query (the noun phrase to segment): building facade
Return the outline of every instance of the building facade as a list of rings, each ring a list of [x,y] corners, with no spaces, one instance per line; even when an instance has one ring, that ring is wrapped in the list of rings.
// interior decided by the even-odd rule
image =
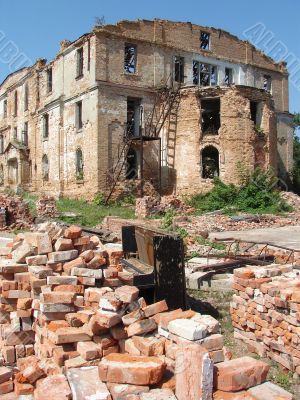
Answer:
[[[122,180],[123,184],[141,180],[149,180],[163,192],[189,193],[209,190],[216,175],[226,182],[238,182],[240,166],[251,171],[257,166],[274,168],[284,182],[288,182],[292,166],[292,132],[288,101],[288,75],[285,63],[276,63],[250,44],[219,29],[203,27],[189,23],[179,23],[162,20],[147,21],[141,20],[95,27],[91,33],[83,35],[74,42],[62,41],[58,55],[50,62],[40,59],[31,67],[24,68],[8,76],[0,86],[0,171],[2,188],[20,186],[29,191],[52,193],[69,197],[93,198],[97,193],[109,193],[116,186],[114,182]],[[141,137],[146,138],[143,143],[138,142]]]

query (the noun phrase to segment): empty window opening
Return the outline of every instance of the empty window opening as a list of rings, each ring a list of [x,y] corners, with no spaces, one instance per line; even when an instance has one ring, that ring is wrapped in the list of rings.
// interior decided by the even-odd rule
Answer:
[[[24,124],[24,128],[22,132],[22,143],[24,146],[28,146],[28,122],[25,122]]]
[[[206,146],[202,151],[202,178],[207,179],[214,179],[214,178],[219,176],[219,153],[217,149],[213,146]]]
[[[83,174],[83,156],[82,151],[79,147],[76,151],[76,179],[79,180],[83,180],[84,175]]]
[[[201,31],[200,36],[200,49],[205,50],[209,50],[210,48],[210,33],[203,31]]]
[[[197,85],[206,86],[215,86],[217,83],[217,67],[209,64],[200,63],[199,61],[193,61],[193,84]]]
[[[263,89],[266,91],[271,92],[272,86],[272,80],[270,76],[268,75],[264,75],[263,78]]]
[[[1,186],[4,185],[4,169],[3,164],[1,164],[0,169],[0,184]]]
[[[137,52],[137,46],[133,44],[125,44],[124,53],[124,71],[128,73],[136,73]]]
[[[75,113],[75,122],[77,130],[78,130],[82,129],[83,125],[82,118],[82,101],[80,101],[76,103],[75,108],[76,106]]]
[[[183,83],[184,81],[184,57],[175,56],[174,61],[174,78],[175,82],[178,82]]]
[[[3,154],[4,152],[4,139],[3,135],[0,135],[0,154]]]
[[[17,132],[17,127],[14,127],[13,134],[13,140],[16,141],[17,141],[18,137]]]
[[[217,135],[220,127],[221,126],[220,119],[220,100],[221,99],[218,98],[214,99],[205,99],[201,100],[201,107],[202,113],[201,111],[202,121],[202,133],[206,135]]]
[[[229,85],[233,84],[233,70],[230,68],[225,68],[225,77],[224,79],[225,85],[229,86]]]
[[[27,111],[28,110],[29,98],[29,92],[28,85],[26,82],[24,89],[24,111]]]
[[[131,179],[129,180],[137,179],[138,175],[138,156],[137,151],[131,148],[129,151],[128,150],[126,162],[127,160],[126,169],[126,179]]]
[[[46,139],[49,137],[49,114],[44,114],[43,117],[43,138]]]
[[[128,98],[127,101],[127,135],[130,136],[140,136],[141,132],[142,124],[142,116],[143,112],[142,111],[143,109],[141,105],[141,99]]]
[[[263,107],[263,103],[261,102],[250,101],[250,110],[251,120],[253,121],[256,128],[260,128],[261,127],[262,119]]]
[[[6,98],[3,102],[3,117],[6,118],[7,116],[7,102]]]
[[[77,50],[77,77],[79,77],[83,76],[83,47],[82,47]]]
[[[52,68],[48,68],[47,71],[47,91],[48,93],[52,92]]]
[[[49,163],[47,155],[44,155],[42,159],[42,169],[43,179],[44,181],[48,181],[49,179]]]
[[[14,116],[17,116],[18,108],[18,94],[16,90],[14,93]]]

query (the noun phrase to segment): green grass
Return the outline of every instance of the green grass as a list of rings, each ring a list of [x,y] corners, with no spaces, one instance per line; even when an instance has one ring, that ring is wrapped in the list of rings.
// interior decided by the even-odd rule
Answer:
[[[130,219],[134,218],[134,207],[123,204],[97,205],[93,203],[89,203],[85,200],[81,199],[74,199],[62,198],[57,201],[57,208],[60,213],[71,212],[76,214],[76,216],[69,217],[67,216],[60,216],[59,219],[65,222],[70,223],[93,227],[101,223],[105,216],[118,216],[122,218]]]

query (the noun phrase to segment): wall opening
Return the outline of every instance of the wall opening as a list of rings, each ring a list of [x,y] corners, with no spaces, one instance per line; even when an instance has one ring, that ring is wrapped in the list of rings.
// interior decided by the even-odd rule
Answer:
[[[225,68],[225,75],[224,79],[225,85],[230,86],[232,83],[233,85],[233,69],[231,68]]]
[[[212,179],[219,176],[219,152],[215,147],[210,145],[204,148],[201,153],[202,163],[202,178],[207,179]]]
[[[49,179],[49,163],[47,155],[44,155],[42,159],[42,167],[43,181],[48,181]]]
[[[126,163],[127,161],[126,168],[126,179],[133,180],[133,179],[137,179],[138,175],[138,154],[136,150],[132,148],[130,148],[127,154],[127,156]]]
[[[84,177],[83,172],[83,156],[82,151],[79,147],[76,151],[76,179],[79,180],[83,180]]]
[[[137,59],[137,46],[133,44],[125,44],[124,53],[124,71],[131,74],[136,73]]]
[[[184,57],[176,56],[175,55],[174,62],[174,78],[175,82],[178,82],[183,83],[184,81]]]
[[[11,158],[8,162],[8,183],[10,184],[17,185],[18,183],[18,162],[16,158],[12,159]]]
[[[253,121],[256,128],[261,128],[263,109],[263,103],[261,102],[250,101],[250,110],[251,120]]]
[[[141,99],[137,98],[128,98],[127,101],[127,135],[130,136],[140,136],[141,131],[142,117],[142,112]]]
[[[209,50],[210,48],[210,33],[205,31],[201,31],[200,36],[200,49],[205,50]]]
[[[216,98],[212,99],[202,99],[201,101],[202,119],[202,123],[201,125],[202,129],[202,133],[205,135],[217,135],[220,127],[221,126],[220,117],[220,98]]]

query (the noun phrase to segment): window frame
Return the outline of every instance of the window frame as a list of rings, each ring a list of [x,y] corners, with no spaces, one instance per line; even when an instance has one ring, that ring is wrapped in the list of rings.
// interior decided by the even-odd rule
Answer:
[[[84,168],[83,153],[81,148],[79,146],[76,150],[75,157],[75,162],[76,176],[76,180],[78,181],[82,181],[84,178]],[[81,156],[80,159],[78,156],[80,152]]]
[[[21,141],[22,139],[22,144],[27,147],[28,145],[28,121],[25,121],[24,124],[24,128],[22,132],[22,136]]]
[[[83,77],[84,67],[84,55],[83,46],[81,46],[81,47],[77,49],[76,54],[76,79]]]
[[[47,155],[48,154],[44,154],[42,158],[42,179],[44,182],[48,182],[49,180],[49,159]],[[47,165],[47,168],[44,167]],[[48,160],[47,161],[47,162],[44,161]]]
[[[193,84],[198,86],[205,87],[214,87],[218,85],[218,67],[215,65],[196,60],[193,60]],[[201,74],[203,78],[203,74],[204,75],[208,76],[209,80],[209,84],[207,85],[203,85],[202,83]],[[201,66],[205,66],[209,68],[205,71],[201,70]],[[212,75],[215,75],[215,82],[213,85],[212,82]],[[195,74],[195,68],[197,64],[197,77]],[[214,72],[211,70],[215,69],[215,71]]]
[[[176,54],[173,61],[174,65],[173,69],[174,73],[174,81],[178,83],[184,83],[185,81],[185,58],[181,56],[177,55]],[[179,66],[178,69],[177,71],[177,66]]]
[[[224,81],[225,85],[229,86],[233,84],[234,84],[234,69],[229,67],[225,67]],[[226,82],[226,75],[227,77],[226,71],[229,71],[228,78],[228,82]]]
[[[29,90],[28,83],[25,83],[24,90],[24,111],[28,111],[29,105]]]
[[[2,134],[0,134],[0,153],[1,155],[4,154],[4,135]]]
[[[18,94],[17,90],[15,90],[14,95],[14,116],[17,116],[18,114]]]
[[[7,118],[7,108],[8,110],[7,105],[7,99],[4,99],[3,102],[3,118]]]
[[[264,74],[262,78],[263,78],[263,82],[262,89],[269,93],[272,93],[272,77],[270,75],[266,74]]]

